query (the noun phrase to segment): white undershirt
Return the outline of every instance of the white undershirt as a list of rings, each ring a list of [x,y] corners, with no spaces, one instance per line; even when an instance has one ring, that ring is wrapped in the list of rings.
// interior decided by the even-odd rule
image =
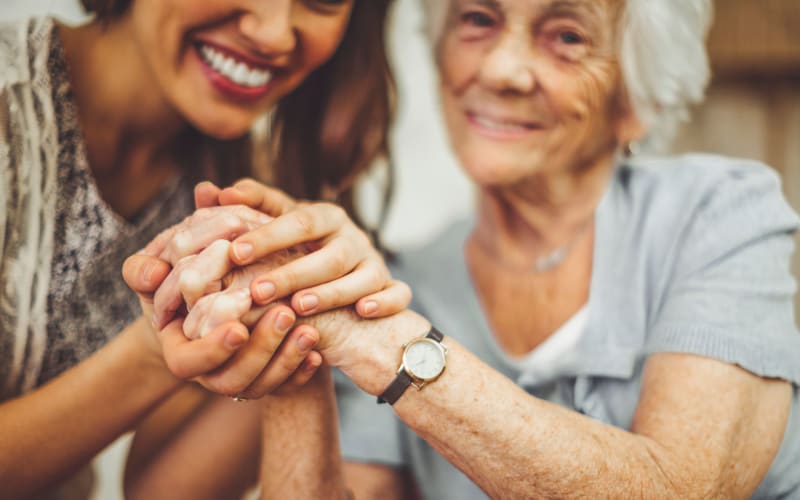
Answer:
[[[561,361],[565,358],[567,353],[571,352],[577,344],[586,328],[588,317],[588,309],[586,304],[543,342],[527,354],[520,356],[510,356],[512,363],[516,365],[522,373],[545,373],[557,371]]]

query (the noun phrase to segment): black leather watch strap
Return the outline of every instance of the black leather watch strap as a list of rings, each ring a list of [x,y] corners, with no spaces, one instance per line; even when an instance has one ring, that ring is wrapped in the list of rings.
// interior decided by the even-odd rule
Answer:
[[[377,401],[378,404],[388,403],[388,404],[392,405],[398,400],[413,381],[409,374],[404,370],[400,370],[397,376],[381,395],[378,396]],[[428,333],[424,337],[434,340],[438,342],[442,342],[444,335],[432,326]]]
[[[402,369],[397,376],[382,394],[378,398],[378,404],[386,403],[393,405],[405,391],[412,382],[411,377]]]

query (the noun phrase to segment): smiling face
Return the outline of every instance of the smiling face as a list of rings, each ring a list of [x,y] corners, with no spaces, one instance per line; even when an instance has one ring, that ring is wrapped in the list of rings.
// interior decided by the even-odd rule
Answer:
[[[632,139],[636,129],[636,117],[624,110],[616,51],[616,28],[623,0],[452,0],[447,25],[436,49],[441,78],[443,109],[452,144],[464,168],[475,181],[484,186],[509,186],[547,172],[579,172],[611,158],[618,145]]]
[[[189,122],[204,133],[219,138],[234,138],[246,133],[256,119],[299,85],[311,72],[329,59],[338,47],[347,27],[354,0],[135,0],[123,21],[129,23],[133,37],[152,79],[169,103]]]

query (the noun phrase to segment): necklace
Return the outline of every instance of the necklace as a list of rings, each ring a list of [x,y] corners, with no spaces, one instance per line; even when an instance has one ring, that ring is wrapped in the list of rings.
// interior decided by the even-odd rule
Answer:
[[[538,273],[545,273],[554,269],[564,262],[575,246],[587,232],[586,229],[590,227],[591,223],[586,223],[576,232],[570,240],[546,254],[535,257],[529,269]],[[483,242],[476,238],[474,239],[483,253],[494,258],[495,262],[504,267],[517,272],[522,271],[521,266],[516,266],[509,264],[501,259]]]

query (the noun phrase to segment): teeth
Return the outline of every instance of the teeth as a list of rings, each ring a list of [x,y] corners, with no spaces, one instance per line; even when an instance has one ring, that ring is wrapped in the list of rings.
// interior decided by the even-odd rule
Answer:
[[[521,131],[528,130],[528,128],[522,125],[512,123],[504,122],[498,122],[487,118],[482,116],[475,115],[474,118],[477,123],[483,127],[495,130],[502,131]]]
[[[271,80],[272,76],[271,72],[256,68],[249,67],[244,63],[227,56],[211,47],[207,45],[202,45],[200,51],[203,58],[210,67],[215,71],[238,85],[249,87],[260,87],[265,85]]]

